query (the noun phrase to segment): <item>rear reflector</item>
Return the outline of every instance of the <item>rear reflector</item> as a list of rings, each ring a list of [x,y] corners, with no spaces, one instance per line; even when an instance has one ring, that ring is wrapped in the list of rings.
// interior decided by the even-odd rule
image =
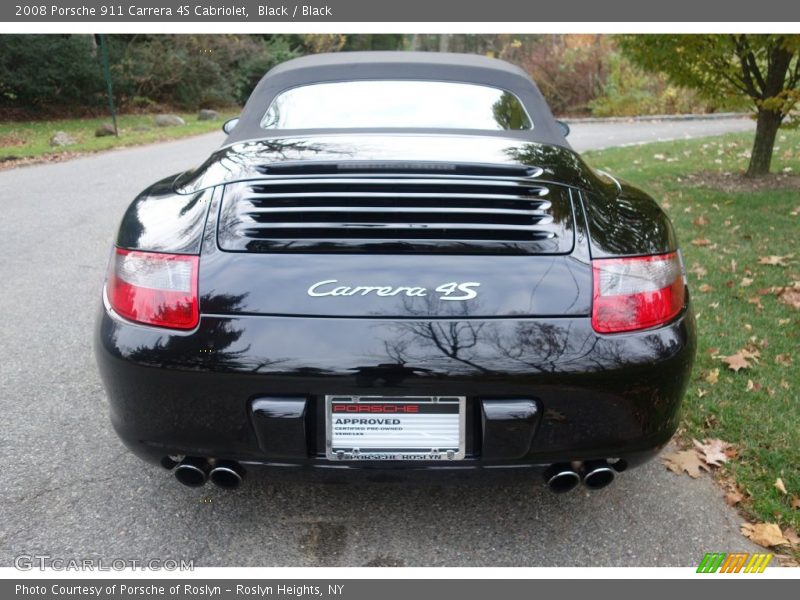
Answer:
[[[144,324],[176,329],[192,329],[198,324],[199,310],[197,292],[198,256],[180,255],[125,250],[116,247],[109,269],[107,284],[107,297],[112,308],[124,318]]]
[[[684,305],[685,286],[680,259],[676,251],[668,254],[643,257],[593,260],[594,293],[593,298],[592,321],[593,328],[600,333],[613,333],[651,328],[668,322],[678,314]]]

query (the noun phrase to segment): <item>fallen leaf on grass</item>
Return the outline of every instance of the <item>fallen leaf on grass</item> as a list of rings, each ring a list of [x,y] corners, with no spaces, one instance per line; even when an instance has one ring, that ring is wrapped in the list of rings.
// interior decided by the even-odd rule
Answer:
[[[784,532],[784,536],[789,542],[793,546],[800,546],[800,538],[797,533],[794,529],[788,529]]]
[[[783,256],[773,255],[768,256],[763,256],[758,258],[758,264],[776,266],[787,267],[788,265],[786,261],[794,256],[792,255]]]
[[[800,310],[800,287],[796,286],[788,287],[779,288],[777,295],[779,301],[797,310]]]
[[[754,280],[752,278],[744,277],[740,282],[740,287],[748,287],[752,284]]]
[[[713,287],[711,285],[707,284],[704,283],[699,286],[699,291],[703,293],[707,293],[711,291],[713,291]]]
[[[664,456],[663,460],[666,467],[675,474],[681,474],[685,472],[691,477],[696,479],[701,475],[700,470],[709,470],[706,464],[700,459],[695,451],[689,450],[675,452]]]
[[[718,381],[720,372],[718,368],[716,368],[709,371],[704,380],[711,385],[715,385]]]
[[[752,345],[742,349],[738,352],[747,359],[752,360],[757,363],[759,358],[760,358],[760,354],[759,350],[752,348]],[[748,324],[745,324],[745,327],[748,328]],[[755,338],[751,338],[752,341]]]
[[[781,477],[777,478],[774,484],[774,487],[784,495],[788,493],[786,489],[785,485]]]
[[[727,367],[735,372],[737,372],[742,369],[748,369],[751,365],[741,351],[740,351],[732,355],[722,357],[721,360],[729,366]]]
[[[694,246],[703,247],[708,246],[712,243],[710,239],[704,238],[697,238],[691,241],[691,242]]]
[[[719,439],[706,439],[702,443],[697,440],[693,440],[693,443],[703,461],[709,465],[716,466],[720,466],[729,460],[725,452],[730,444]]]
[[[775,554],[778,564],[782,567],[800,567],[800,562],[791,556],[780,554]]]
[[[756,308],[756,312],[761,312],[763,311],[763,307],[760,296],[756,296],[751,298],[750,298],[746,301],[751,304],[754,304]]]
[[[694,262],[690,270],[699,279],[703,279],[707,274],[707,269],[703,267],[698,263]]]
[[[709,220],[703,215],[700,215],[693,220],[693,224],[696,226],[701,227],[705,226],[709,224]]]
[[[782,366],[790,366],[792,363],[792,356],[787,353],[782,353],[784,354],[779,354],[775,356],[775,363]]]
[[[725,499],[726,503],[730,506],[734,506],[742,502],[746,498],[740,491],[736,490],[732,490],[725,495]]]
[[[761,384],[753,381],[752,379],[748,379],[746,386],[746,391],[750,392],[751,391],[759,391],[761,388]]]
[[[800,497],[794,495],[790,503],[791,508],[796,510],[800,510]]]
[[[755,543],[765,547],[771,547],[784,545],[788,545],[789,541],[785,538],[780,528],[777,524],[767,523],[754,524],[746,523],[740,526],[741,533]]]

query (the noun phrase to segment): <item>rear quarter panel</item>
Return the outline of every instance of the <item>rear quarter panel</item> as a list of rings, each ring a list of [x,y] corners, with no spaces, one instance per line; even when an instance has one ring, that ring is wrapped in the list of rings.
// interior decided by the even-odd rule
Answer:
[[[669,219],[653,198],[643,191],[626,183],[622,183],[618,196],[610,189],[585,192],[583,196],[583,205],[586,216],[591,244],[591,253],[593,258],[661,254],[677,250],[678,245],[674,229]]]

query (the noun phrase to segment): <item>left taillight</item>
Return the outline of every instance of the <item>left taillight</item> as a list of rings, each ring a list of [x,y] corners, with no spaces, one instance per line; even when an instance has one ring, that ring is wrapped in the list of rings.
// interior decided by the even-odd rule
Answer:
[[[651,328],[667,323],[680,313],[685,301],[685,284],[680,256],[677,252],[660,255],[612,259],[592,260],[594,287],[592,314],[592,327],[600,333],[616,333]]]
[[[199,307],[197,287],[199,256],[136,251],[116,248],[111,259],[107,281],[107,299],[114,311],[126,319],[144,324],[174,329],[193,329],[199,321]]]

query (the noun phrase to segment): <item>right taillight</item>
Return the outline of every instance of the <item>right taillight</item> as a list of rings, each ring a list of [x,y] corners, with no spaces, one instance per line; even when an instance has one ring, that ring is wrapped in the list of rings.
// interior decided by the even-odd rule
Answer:
[[[671,320],[682,310],[685,297],[685,285],[680,258],[677,252],[651,256],[592,260],[594,286],[592,316],[592,326],[598,333],[613,333],[631,331],[655,327]]]
[[[175,329],[193,329],[199,321],[199,307],[197,287],[199,256],[136,251],[116,248],[112,257],[107,280],[107,298],[113,310],[124,318],[144,324]]]

